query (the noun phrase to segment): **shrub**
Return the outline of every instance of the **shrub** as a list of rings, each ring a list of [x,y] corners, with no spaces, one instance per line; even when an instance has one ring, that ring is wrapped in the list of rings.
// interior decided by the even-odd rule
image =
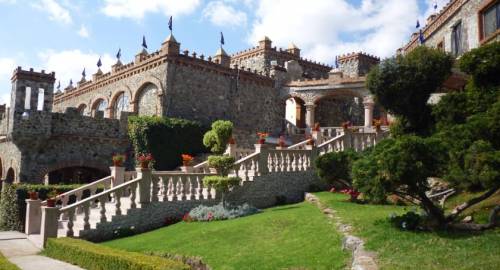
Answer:
[[[222,176],[227,176],[230,170],[233,166],[235,161],[235,157],[225,156],[209,156],[208,159],[208,166],[216,169],[218,174]]]
[[[129,137],[133,146],[135,153],[151,153],[155,160],[154,168],[158,170],[172,170],[182,164],[181,154],[194,154],[207,152],[202,143],[203,134],[205,130],[198,122],[181,119],[160,117],[158,116],[132,116],[128,118],[129,124]]]
[[[213,206],[209,206],[201,205],[193,209],[189,213],[189,217],[191,221],[208,221],[221,220],[232,219],[245,216],[251,215],[259,212],[260,210],[248,204],[238,205],[240,206],[225,206],[221,203]]]
[[[230,121],[218,120],[212,123],[211,130],[205,133],[203,137],[203,144],[208,148],[215,154],[221,155],[225,152],[227,144],[231,138],[233,129],[233,125]]]
[[[207,176],[203,178],[203,185],[206,187],[210,187],[214,188],[217,192],[221,194],[221,201],[224,206],[225,203],[225,194],[230,191],[233,187],[239,185],[239,184],[241,180],[239,177],[234,177],[214,176]]]
[[[359,154],[352,150],[341,152],[336,152],[328,153],[317,158],[315,164],[317,171],[319,177],[323,180],[328,183],[341,183],[341,186],[350,187],[352,182],[351,175],[351,171],[352,163],[359,158]]]
[[[5,231],[12,231],[10,230],[18,231],[22,230],[22,226],[19,217],[18,199],[17,197],[15,185],[5,184],[3,191],[2,189],[2,194],[0,202],[0,230]]]
[[[413,211],[410,211],[402,215],[391,214],[389,218],[389,222],[395,227],[402,230],[407,230],[412,231],[419,230],[423,230],[423,217]]]
[[[472,75],[474,83],[479,86],[496,85],[500,85],[500,42],[493,42],[495,43],[488,44],[472,50],[462,56],[459,61],[459,66],[461,70],[471,75]]]
[[[47,245],[42,254],[60,260],[77,265],[89,270],[140,270],[189,269],[189,266],[181,262],[155,256],[150,256],[143,254],[118,250],[77,239],[67,238],[59,238],[55,239],[48,239]]]

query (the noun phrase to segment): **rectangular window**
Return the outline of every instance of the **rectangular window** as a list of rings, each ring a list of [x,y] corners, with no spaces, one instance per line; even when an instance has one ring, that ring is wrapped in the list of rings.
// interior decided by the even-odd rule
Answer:
[[[26,87],[25,90],[25,100],[24,100],[25,102],[24,107],[26,110],[30,110],[31,104],[31,87]]]
[[[452,39],[451,37],[452,43],[452,52],[455,56],[459,56],[462,52],[463,51],[462,44],[462,24],[463,23],[459,22],[454,26],[453,25],[452,34]]]
[[[482,31],[481,34],[481,39],[488,38],[497,32],[500,28],[500,1],[496,1],[495,3],[486,5],[486,8],[480,11],[480,19]]]
[[[44,108],[44,89],[40,88],[38,92],[38,98],[37,109],[38,111],[42,111]]]

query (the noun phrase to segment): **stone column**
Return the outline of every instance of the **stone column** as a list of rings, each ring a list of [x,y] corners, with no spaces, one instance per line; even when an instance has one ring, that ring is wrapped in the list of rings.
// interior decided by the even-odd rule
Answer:
[[[111,175],[113,178],[111,184],[111,188],[115,187],[124,183],[125,173],[125,167],[118,167],[112,166],[111,168],[110,166]]]
[[[265,144],[255,144],[255,149],[257,153],[260,153],[259,166],[259,175],[267,174],[269,170],[268,169],[268,160],[269,146]]]
[[[42,209],[41,228],[41,232],[42,246],[45,247],[46,242],[48,238],[55,238],[57,237],[58,227],[59,209],[55,207],[48,207],[44,206],[40,209]]]
[[[367,129],[368,128],[372,127],[373,117],[374,102],[372,96],[365,96],[363,102],[365,113],[365,118],[364,125]]]
[[[41,224],[42,213],[41,212],[41,200],[34,200],[26,199],[26,207],[25,234],[29,235],[32,234],[40,234]]]
[[[138,188],[138,192],[137,196],[139,204],[144,205],[148,205],[151,201],[151,194],[152,174],[150,169],[148,168],[136,168],[137,173],[137,177],[142,179],[139,183]]]
[[[231,157],[235,157],[236,159],[236,144],[228,144],[227,146],[226,153]]]
[[[305,104],[306,112],[306,126],[308,130],[310,130],[314,127],[315,115],[315,109],[316,105],[313,103],[307,103]]]
[[[322,143],[323,143],[323,136],[321,131],[314,131],[313,129],[312,133],[312,137],[315,141],[316,145],[318,145]]]

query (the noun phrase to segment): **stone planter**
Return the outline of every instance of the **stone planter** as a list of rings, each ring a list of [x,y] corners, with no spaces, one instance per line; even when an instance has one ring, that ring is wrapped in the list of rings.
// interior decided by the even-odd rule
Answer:
[[[194,167],[192,166],[185,166],[187,165],[180,167],[182,172],[187,173],[192,173],[194,171]]]
[[[32,200],[38,200],[39,196],[38,197],[38,192],[29,192],[29,199]]]
[[[123,161],[113,161],[113,166],[116,167],[123,167]]]

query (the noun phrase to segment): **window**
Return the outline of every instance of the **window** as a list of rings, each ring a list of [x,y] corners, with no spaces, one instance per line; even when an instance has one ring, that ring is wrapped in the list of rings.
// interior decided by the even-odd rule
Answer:
[[[31,108],[31,87],[26,87],[25,90],[25,104],[24,108],[27,110],[30,110]]]
[[[500,1],[494,4],[486,9],[482,12],[482,38],[486,38],[490,36],[495,33],[499,28],[500,30]]]
[[[116,119],[120,118],[121,112],[124,111],[128,111],[129,100],[125,93],[121,93],[116,99],[113,110],[114,116]]]
[[[451,39],[452,43],[452,52],[455,56],[459,56],[463,51],[462,42],[462,24],[460,20],[452,29],[452,35]]]
[[[442,41],[437,44],[437,49],[440,51],[444,52],[444,41]]]
[[[44,108],[44,89],[40,88],[38,92],[38,98],[37,109],[38,111],[42,111]]]

